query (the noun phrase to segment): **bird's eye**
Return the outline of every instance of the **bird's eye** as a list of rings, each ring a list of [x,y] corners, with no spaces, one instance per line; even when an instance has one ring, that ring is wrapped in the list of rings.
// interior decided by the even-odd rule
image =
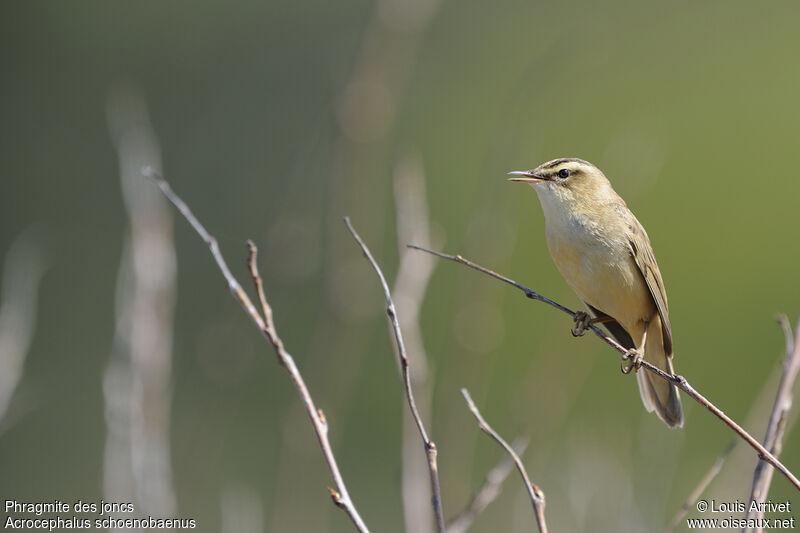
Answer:
[[[560,170],[559,169],[558,175],[560,178],[565,179],[570,175],[570,170],[565,168]]]

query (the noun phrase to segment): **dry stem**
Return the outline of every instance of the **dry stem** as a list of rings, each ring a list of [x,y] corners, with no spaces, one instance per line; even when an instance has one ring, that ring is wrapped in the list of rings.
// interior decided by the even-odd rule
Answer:
[[[164,194],[192,226],[208,247],[225,279],[234,298],[239,302],[266,339],[273,347],[279,362],[288,372],[310,418],[325,460],[336,488],[328,488],[334,503],[345,511],[357,530],[365,533],[369,531],[350,498],[329,442],[327,421],[322,411],[317,409],[302,377],[292,357],[286,350],[278,334],[273,321],[271,308],[264,296],[263,284],[256,265],[257,248],[248,240],[249,257],[248,266],[256,288],[263,314],[263,318],[246,293],[230,271],[220,251],[216,240],[203,226],[183,201],[173,191],[167,181],[150,168],[144,168],[143,174],[154,179]]]
[[[348,229],[361,249],[363,254],[377,274],[384,292],[387,304],[386,311],[392,326],[395,338],[405,391],[411,413],[415,421],[423,443],[427,458],[432,496],[432,503],[437,525],[437,529],[440,533],[444,533],[445,529],[439,484],[437,460],[437,449],[435,444],[428,436],[418,411],[410,381],[409,362],[400,328],[394,303],[386,280],[380,268],[368,248],[353,227],[349,219],[345,216],[344,221]]]
[[[785,334],[786,342],[786,353],[783,372],[773,408],[768,423],[763,445],[776,457],[780,454],[782,447],[782,439],[786,429],[787,416],[792,405],[792,389],[800,368],[800,320],[795,329],[795,337],[792,339],[791,327],[786,316],[780,316],[779,321]],[[763,503],[767,496],[772,479],[773,469],[769,468],[766,462],[760,460],[756,465],[750,497],[749,501]],[[745,519],[763,518],[763,512],[751,511],[749,504]],[[750,531],[746,527],[744,531]]]
[[[504,448],[514,462],[524,482],[533,507],[540,533],[547,533],[547,527],[544,514],[545,506],[545,496],[539,487],[532,483],[522,462],[519,456],[509,444],[485,421],[471,397],[467,389],[463,388],[461,392],[470,410],[473,414],[478,422],[480,429],[490,436]]]
[[[769,451],[751,435],[691,386],[684,376],[669,374],[642,359],[640,367],[672,383],[682,390],[693,399],[699,403],[727,425],[754,449],[761,458],[776,468],[800,491],[800,480]],[[576,313],[568,308],[554,301],[511,279],[466,259],[459,255],[452,255],[432,250],[410,243],[408,246],[464,265],[518,288],[529,298],[549,304],[574,318]],[[626,358],[630,358],[632,353],[606,334],[597,325],[591,324],[587,329],[591,329],[597,336],[620,353]]]

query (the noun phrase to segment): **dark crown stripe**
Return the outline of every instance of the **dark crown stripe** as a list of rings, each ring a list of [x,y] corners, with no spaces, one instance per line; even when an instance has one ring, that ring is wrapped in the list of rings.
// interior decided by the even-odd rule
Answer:
[[[595,166],[584,160],[577,158],[559,158],[561,159],[556,159],[546,164],[544,168],[550,169],[567,162],[577,162],[591,167]]]

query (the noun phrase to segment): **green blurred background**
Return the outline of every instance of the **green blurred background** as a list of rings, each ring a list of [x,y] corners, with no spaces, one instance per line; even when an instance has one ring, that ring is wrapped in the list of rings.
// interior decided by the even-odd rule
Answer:
[[[103,495],[106,424],[102,382],[114,341],[115,287],[128,223],[106,113],[115,87],[134,87],[145,96],[162,155],[164,174],[218,239],[236,275],[246,281],[243,242],[250,237],[261,247],[265,285],[281,333],[330,424],[331,439],[352,496],[373,531],[402,531],[400,442],[404,403],[376,280],[339,220],[348,214],[392,280],[399,264],[392,176],[407,160],[423,169],[434,240],[574,308],[579,304],[553,267],[544,241],[543,220],[534,190],[505,182],[505,173],[566,155],[588,159],[602,168],[650,233],[669,294],[678,373],[761,439],[778,377],[785,342],[773,316],[786,311],[794,324],[800,304],[796,153],[800,131],[798,6],[792,2],[599,2],[273,1],[263,2],[6,2],[0,17],[0,177],[0,254],[32,226],[46,256],[36,330],[19,387],[0,429],[0,497],[22,500],[99,500]],[[672,432],[641,406],[634,379],[620,375],[617,355],[594,338],[572,339],[569,319],[507,287],[452,263],[438,262],[419,317],[432,374],[433,410],[426,423],[438,446],[444,509],[448,517],[459,511],[502,453],[477,428],[458,392],[467,386],[488,420],[506,437],[531,434],[524,461],[547,497],[547,518],[553,531],[660,531],[731,438],[731,431],[686,397],[686,425]],[[184,220],[174,217],[177,271],[170,433],[176,516],[196,519],[199,532],[221,531],[225,506],[244,499],[263,531],[351,531],[347,517],[329,502],[329,476],[294,390],[268,348],[229,293],[207,250]],[[532,514],[519,478],[512,474],[498,499],[476,520],[474,531],[530,531]],[[718,501],[746,500],[756,457],[741,445],[705,495]],[[800,433],[789,431],[784,444],[783,462],[800,471]],[[776,474],[772,500],[800,500],[787,481]]]

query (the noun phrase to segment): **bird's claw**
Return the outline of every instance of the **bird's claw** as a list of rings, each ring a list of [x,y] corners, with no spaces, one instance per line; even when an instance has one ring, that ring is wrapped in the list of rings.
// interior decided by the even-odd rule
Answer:
[[[637,349],[632,349],[622,356],[621,365],[620,369],[622,373],[626,375],[634,371],[638,371],[641,366],[643,358]]]
[[[573,319],[575,324],[571,330],[571,334],[575,337],[583,336],[586,330],[592,322],[591,317],[585,312],[581,311],[577,311],[575,314]]]

